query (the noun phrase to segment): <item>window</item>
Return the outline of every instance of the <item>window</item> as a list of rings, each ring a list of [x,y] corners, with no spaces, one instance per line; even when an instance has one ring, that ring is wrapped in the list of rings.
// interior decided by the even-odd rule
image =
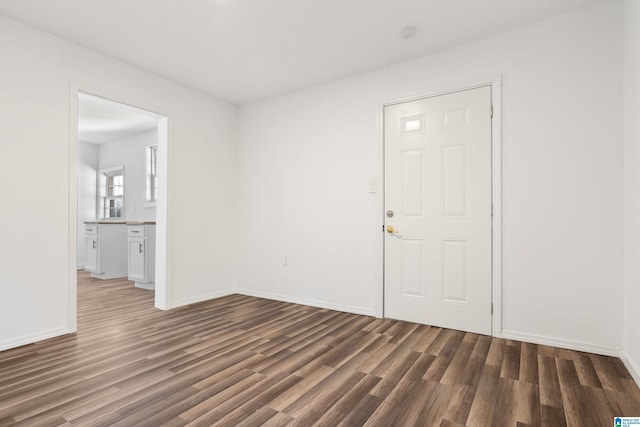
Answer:
[[[147,146],[146,159],[146,193],[145,206],[154,206],[157,200],[158,190],[157,161],[157,145]]]
[[[124,211],[124,167],[104,169],[98,172],[99,202],[99,215],[101,219],[122,219]]]

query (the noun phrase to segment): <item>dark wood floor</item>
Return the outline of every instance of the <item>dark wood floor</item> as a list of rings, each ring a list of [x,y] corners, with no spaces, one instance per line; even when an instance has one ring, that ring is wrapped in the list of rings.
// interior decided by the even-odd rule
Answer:
[[[396,321],[379,319],[237,295],[164,312],[154,309],[152,292],[136,289],[126,280],[100,281],[79,273],[79,333],[0,353],[0,425],[57,426],[173,426],[192,425],[257,426],[261,425],[392,426],[612,426],[614,416],[640,416],[640,391],[619,359]]]

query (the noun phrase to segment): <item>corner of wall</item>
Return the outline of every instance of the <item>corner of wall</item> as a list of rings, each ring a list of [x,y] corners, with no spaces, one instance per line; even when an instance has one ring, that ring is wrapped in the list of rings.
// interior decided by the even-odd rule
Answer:
[[[640,246],[638,242],[640,235],[640,198],[638,194],[640,187],[640,125],[637,120],[640,109],[640,50],[640,3],[634,0],[623,0],[623,64],[623,94],[624,168],[625,205],[624,210],[624,306],[623,349],[621,358],[637,383],[640,385],[640,327],[636,316],[637,308],[640,303],[640,267],[637,260],[640,255]]]
[[[640,366],[634,362],[628,353],[624,349],[621,353],[620,357],[625,366],[628,370],[635,381],[640,388]]]

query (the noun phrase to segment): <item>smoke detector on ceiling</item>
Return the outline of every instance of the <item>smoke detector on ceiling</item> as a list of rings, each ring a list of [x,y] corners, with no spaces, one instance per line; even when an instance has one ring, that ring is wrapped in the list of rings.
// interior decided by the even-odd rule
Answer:
[[[416,28],[412,26],[407,26],[409,27],[405,27],[400,33],[400,36],[404,39],[409,39],[413,38],[416,34],[417,32]]]

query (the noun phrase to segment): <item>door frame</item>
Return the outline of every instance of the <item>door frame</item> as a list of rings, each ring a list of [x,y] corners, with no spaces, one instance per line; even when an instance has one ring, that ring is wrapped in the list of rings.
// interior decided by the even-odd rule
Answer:
[[[375,311],[377,317],[385,317],[384,302],[384,273],[385,259],[384,234],[383,229],[385,222],[384,212],[385,202],[385,149],[384,126],[384,107],[392,105],[427,98],[439,96],[487,86],[491,88],[491,98],[493,106],[491,148],[491,175],[493,216],[492,217],[492,246],[491,250],[492,262],[491,287],[492,320],[491,335],[495,337],[502,337],[502,195],[502,76],[498,74],[493,76],[442,84],[414,92],[385,99],[379,102],[377,117],[379,141],[379,168],[381,180],[378,202],[378,213],[381,224],[376,231],[377,235],[377,248],[376,253],[380,254],[379,268],[376,274],[380,284],[375,296]]]
[[[170,150],[170,114],[148,105],[130,93],[125,93],[115,88],[95,87],[95,85],[71,81],[69,93],[69,171],[68,176],[69,188],[68,259],[68,298],[67,311],[68,333],[77,332],[77,271],[78,197],[77,186],[78,164],[78,117],[79,97],[80,93],[85,93],[140,110],[158,118],[158,162],[159,196],[156,205],[156,232],[155,297],[154,304],[156,308],[163,310],[169,309],[170,293],[170,268],[167,255],[170,244],[168,231],[169,163],[168,159]]]

